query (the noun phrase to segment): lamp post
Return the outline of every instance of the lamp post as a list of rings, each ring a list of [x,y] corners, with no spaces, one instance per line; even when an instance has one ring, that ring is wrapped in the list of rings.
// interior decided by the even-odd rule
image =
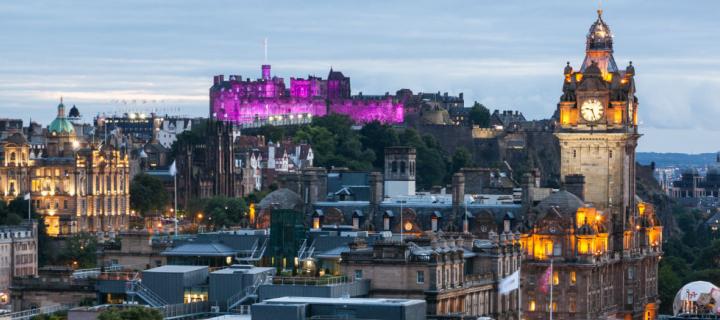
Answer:
[[[401,243],[403,242],[404,238],[403,231],[404,227],[403,214],[403,204],[406,203],[406,200],[399,200],[400,208],[400,225],[399,223],[400,231],[400,237]]]

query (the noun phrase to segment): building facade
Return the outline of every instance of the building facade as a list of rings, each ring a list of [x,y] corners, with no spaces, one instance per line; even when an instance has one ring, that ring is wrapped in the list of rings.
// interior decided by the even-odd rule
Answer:
[[[256,123],[277,120],[283,123],[296,123],[291,120],[321,116],[331,113],[347,115],[356,122],[363,123],[378,121],[385,123],[402,123],[404,115],[403,105],[390,95],[375,97],[351,96],[350,85],[350,78],[346,77],[340,72],[331,69],[326,80],[311,76],[306,79],[290,78],[290,88],[287,88],[283,78],[271,76],[271,65],[262,65],[262,78],[254,80],[249,79],[243,80],[241,75],[232,75],[226,80],[223,75],[215,75],[213,85],[210,89],[210,107],[209,114],[212,119],[240,124]]]
[[[612,35],[599,10],[597,19],[587,35],[586,57],[579,71],[575,71],[568,63],[564,73],[563,92],[556,114],[558,125],[556,133],[561,149],[560,177],[566,190],[551,194],[528,213],[522,241],[527,258],[523,266],[524,311],[527,319],[546,319],[551,309],[557,319],[598,318],[655,319],[658,300],[657,273],[661,250],[662,229],[650,205],[643,202],[635,195],[635,150],[639,137],[637,116],[639,99],[635,96],[634,67],[630,63],[624,71],[619,70],[614,60]],[[556,292],[551,302],[547,293],[547,286],[540,280],[553,261],[551,284]]]
[[[43,147],[36,148],[20,133],[16,133],[1,142],[2,156],[0,163],[0,194],[6,202],[29,193],[32,206],[36,212],[42,215],[49,235],[55,236],[80,232],[115,232],[127,229],[130,214],[129,199],[130,166],[126,149],[103,143],[93,143],[87,136],[75,131],[75,127],[66,116],[64,103],[60,102],[57,108],[57,117],[44,132]]]
[[[427,314],[434,316],[452,315],[473,316],[489,316],[495,319],[517,319],[517,290],[509,295],[499,295],[497,286],[500,279],[515,272],[520,265],[521,257],[519,235],[511,232],[509,228],[499,235],[492,230],[489,239],[477,239],[469,233],[460,234],[456,237],[434,235],[406,238],[405,241],[387,240],[376,241],[371,247],[366,247],[362,241],[351,244],[348,252],[342,253],[341,266],[343,273],[358,280],[370,279],[370,297],[377,297],[401,299],[419,299],[427,301]]]
[[[0,227],[0,304],[8,303],[9,289],[12,283],[13,277],[29,277],[36,276],[38,271],[38,266],[37,255],[38,251],[37,234],[37,223],[25,221],[21,224],[16,226],[4,226]]]

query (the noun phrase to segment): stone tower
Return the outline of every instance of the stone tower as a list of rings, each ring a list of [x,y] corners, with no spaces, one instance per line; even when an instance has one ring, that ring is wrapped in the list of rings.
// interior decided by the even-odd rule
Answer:
[[[564,183],[574,184],[574,177],[568,182],[568,176],[584,175],[584,183],[582,193],[585,202],[592,203],[594,207],[612,215],[608,226],[612,231],[613,237],[612,246],[618,249],[622,248],[623,231],[629,227],[635,218],[635,151],[639,136],[637,122],[638,101],[635,95],[634,68],[631,62],[624,72],[618,69],[613,56],[613,40],[609,27],[603,20],[599,10],[597,20],[590,28],[586,41],[586,56],[579,71],[574,71],[569,62],[564,71],[563,93],[557,107],[558,127],[556,135],[559,140],[561,151],[560,177]]]
[[[384,191],[385,195],[390,197],[397,196],[415,195],[416,186],[415,182],[416,178],[416,149],[411,147],[389,147],[384,149],[384,165],[385,169],[384,180]]]

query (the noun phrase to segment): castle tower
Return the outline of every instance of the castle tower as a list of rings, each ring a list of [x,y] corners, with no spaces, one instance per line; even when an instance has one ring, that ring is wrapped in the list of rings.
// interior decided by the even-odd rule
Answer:
[[[385,157],[384,194],[389,197],[398,196],[415,195],[416,187],[416,149],[411,147],[389,147],[384,149]]]

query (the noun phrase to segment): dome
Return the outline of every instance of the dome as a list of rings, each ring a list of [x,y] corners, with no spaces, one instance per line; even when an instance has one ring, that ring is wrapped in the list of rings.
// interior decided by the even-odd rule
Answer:
[[[298,194],[291,190],[286,188],[282,188],[274,191],[270,193],[262,199],[258,205],[260,209],[272,208],[281,209],[285,209],[302,210],[304,203],[302,199]]]
[[[677,316],[678,314],[683,313],[683,306],[684,302],[689,301],[702,305],[709,303],[709,301],[702,301],[709,296],[715,300],[720,302],[720,289],[712,283],[703,281],[694,281],[696,282],[691,282],[683,286],[677,293],[673,302],[673,315]],[[716,308],[715,313],[719,313]]]
[[[544,199],[539,203],[535,207],[539,212],[544,213],[553,207],[557,208],[560,213],[564,215],[574,215],[578,209],[584,206],[584,202],[579,198],[573,194],[565,190],[561,190],[552,194]]]
[[[48,132],[55,134],[70,134],[74,133],[74,127],[72,123],[65,117],[64,110],[64,105],[61,98],[61,101],[57,108],[58,112],[56,119],[52,121],[48,128]]]

